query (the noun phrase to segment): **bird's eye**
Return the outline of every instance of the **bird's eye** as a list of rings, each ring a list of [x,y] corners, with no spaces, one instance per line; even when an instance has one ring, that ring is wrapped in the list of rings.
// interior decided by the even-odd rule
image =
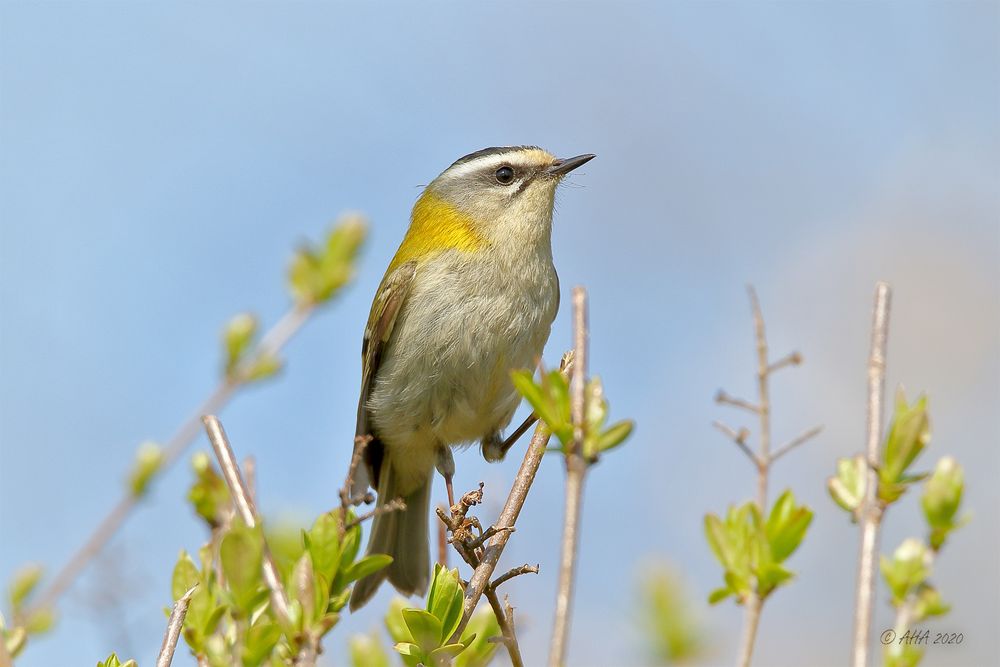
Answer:
[[[504,166],[496,170],[495,175],[497,182],[504,185],[508,185],[513,182],[515,174],[514,170],[508,166]]]

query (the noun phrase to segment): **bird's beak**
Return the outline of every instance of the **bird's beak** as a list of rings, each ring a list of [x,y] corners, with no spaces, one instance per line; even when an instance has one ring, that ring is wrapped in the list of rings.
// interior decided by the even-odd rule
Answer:
[[[546,173],[551,176],[563,176],[593,159],[597,155],[591,154],[585,154],[574,157],[562,159],[556,159],[551,166],[546,169]]]

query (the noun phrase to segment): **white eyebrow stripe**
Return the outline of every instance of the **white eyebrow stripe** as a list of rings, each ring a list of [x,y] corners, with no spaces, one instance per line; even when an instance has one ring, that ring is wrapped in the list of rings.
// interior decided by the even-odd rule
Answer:
[[[533,160],[531,155],[526,155],[523,151],[513,150],[509,152],[484,156],[453,167],[443,173],[446,178],[460,178],[475,172],[498,168],[504,165],[526,168],[537,166],[537,159]]]

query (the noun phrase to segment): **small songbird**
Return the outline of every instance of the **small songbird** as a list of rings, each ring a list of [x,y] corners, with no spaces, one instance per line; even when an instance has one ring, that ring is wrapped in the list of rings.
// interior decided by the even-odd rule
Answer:
[[[566,174],[594,158],[590,153],[562,160],[535,146],[485,148],[457,160],[423,190],[413,209],[410,225],[376,292],[362,343],[362,377],[356,432],[363,462],[354,474],[352,493],[361,495],[371,486],[377,490],[378,506],[400,498],[406,509],[375,515],[366,553],[392,555],[391,565],[356,582],[350,601],[352,611],[367,603],[386,577],[401,594],[425,594],[430,574],[428,522],[431,484],[435,467],[444,475],[451,497],[451,477],[455,469],[450,448],[479,440],[486,461],[500,461],[506,452],[501,434],[521,401],[508,374],[513,369],[532,367],[547,341],[559,305],[559,284],[551,253],[551,228],[556,188]]]

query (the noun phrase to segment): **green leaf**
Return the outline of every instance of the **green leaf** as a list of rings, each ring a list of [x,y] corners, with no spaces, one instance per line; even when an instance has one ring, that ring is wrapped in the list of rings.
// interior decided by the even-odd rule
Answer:
[[[255,358],[241,373],[241,379],[246,382],[256,382],[273,376],[279,372],[283,366],[282,360],[273,354],[262,353]]]
[[[327,593],[325,590],[319,591],[316,582],[316,576],[313,569],[312,561],[309,555],[304,553],[296,564],[292,574],[292,592],[294,599],[298,600],[302,607],[304,620],[307,626],[311,624],[326,612]],[[317,600],[318,596],[321,601]]]
[[[308,247],[300,249],[295,255],[289,270],[289,286],[294,299],[301,304],[318,304],[329,300],[353,275],[356,256],[366,234],[366,223],[358,216],[345,216],[328,235],[324,244],[320,248]]]
[[[431,652],[428,657],[433,665],[440,665],[447,666],[452,664],[451,661],[465,650],[465,645],[460,643],[455,643],[442,646]]]
[[[253,609],[253,605],[258,591],[263,584],[262,573],[262,541],[259,529],[251,529],[237,519],[230,530],[223,538],[220,545],[220,559],[225,580],[232,594],[235,607],[244,616],[249,616]]]
[[[917,623],[929,617],[943,615],[949,612],[951,607],[943,601],[938,591],[932,586],[928,584],[923,584],[918,589],[914,606],[914,611],[913,622]]]
[[[176,602],[180,598],[192,587],[201,582],[201,575],[196,565],[190,556],[186,551],[182,550],[175,565],[172,576],[171,585],[172,600]]]
[[[793,573],[778,564],[767,564],[759,569],[757,576],[757,592],[761,597],[765,597],[771,593],[777,587],[785,583],[793,577]]]
[[[136,497],[141,497],[147,492],[149,483],[160,469],[164,461],[164,455],[161,447],[154,442],[143,442],[138,448],[135,461],[129,475],[128,483],[131,494]]]
[[[461,619],[463,610],[463,594],[459,580],[459,574],[457,568],[449,570],[436,563],[433,578],[427,600],[427,610],[442,623],[442,639],[448,639],[457,628]]]
[[[732,595],[734,592],[727,587],[725,588],[718,588],[711,592],[708,598],[708,602],[714,605],[726,599]]]
[[[409,608],[401,611],[403,619],[416,643],[425,653],[429,653],[440,646],[442,642],[442,622],[426,610]]]
[[[828,489],[831,496],[838,505],[852,514],[852,520],[856,520],[856,514],[864,501],[867,482],[865,457],[859,455],[852,458],[840,458],[837,463],[837,475],[828,479]]]
[[[243,665],[255,665],[264,661],[272,652],[282,635],[282,629],[275,623],[264,616],[250,627],[246,634],[243,651]]]
[[[332,582],[338,571],[340,556],[340,543],[339,512],[328,512],[319,516],[307,534],[307,548],[312,559],[314,569]]]
[[[938,462],[932,475],[926,484],[921,502],[925,518],[931,530],[930,540],[932,548],[936,550],[942,547],[949,533],[960,525],[955,518],[961,503],[964,490],[964,470],[952,457],[944,457]]]
[[[930,431],[926,397],[921,397],[912,405],[908,405],[901,390],[897,395],[895,415],[886,440],[884,464],[879,471],[881,481],[890,486],[899,483],[902,477],[912,463],[930,440]]]
[[[501,636],[500,628],[491,609],[481,608],[474,613],[461,637],[461,643],[467,648],[453,660],[453,667],[485,667],[491,660],[500,645],[489,640]]]
[[[372,554],[361,559],[352,564],[344,573],[344,579],[348,582],[353,582],[380,570],[392,563],[393,557],[383,554]]]
[[[892,594],[893,602],[897,606],[903,603],[907,595],[912,591],[917,589],[930,575],[929,563],[930,559],[927,547],[917,539],[908,538],[894,551],[892,559],[882,556],[880,560],[880,568],[884,579]]]
[[[97,663],[97,667],[137,667],[137,664],[135,660],[129,660],[123,664],[115,653],[112,653],[108,658]]]
[[[414,641],[412,636],[403,619],[402,610],[408,607],[406,601],[396,596],[391,602],[388,610],[384,618],[385,625],[391,638],[398,643],[411,643]]]
[[[795,500],[791,490],[786,490],[776,502],[768,519],[766,527],[767,538],[770,545],[772,558],[780,563],[790,556],[798,547],[804,537],[813,517],[813,513],[808,507],[795,505]]]
[[[205,520],[211,528],[221,526],[230,507],[230,500],[229,493],[224,481],[215,470],[207,454],[203,452],[197,452],[192,459],[192,466],[195,473],[195,480],[188,492],[188,500],[192,503],[197,514]]]
[[[356,558],[360,547],[361,529],[360,525],[356,525],[351,528],[346,530],[341,541],[341,548],[339,570],[346,571],[354,562]],[[348,523],[353,519],[353,514],[349,513],[348,517],[344,521]]]
[[[48,608],[41,608],[30,613],[24,621],[24,626],[29,635],[36,635],[45,633],[52,629],[55,623],[55,616],[52,610]]]
[[[604,431],[597,440],[596,447],[599,452],[604,452],[612,449],[620,445],[631,435],[634,428],[634,422],[631,420],[623,420],[614,424]]]
[[[21,609],[23,603],[37,586],[43,574],[43,569],[40,565],[34,564],[30,564],[21,568],[14,576],[10,585],[10,592],[9,596],[12,608],[15,612]]]
[[[368,635],[355,635],[349,641],[349,650],[351,667],[390,667],[389,657],[383,648],[377,637]]]
[[[225,355],[225,372],[227,376],[232,376],[242,360],[245,353],[249,348],[256,334],[258,326],[256,318],[252,314],[242,313],[233,317],[225,326],[222,337]]]

